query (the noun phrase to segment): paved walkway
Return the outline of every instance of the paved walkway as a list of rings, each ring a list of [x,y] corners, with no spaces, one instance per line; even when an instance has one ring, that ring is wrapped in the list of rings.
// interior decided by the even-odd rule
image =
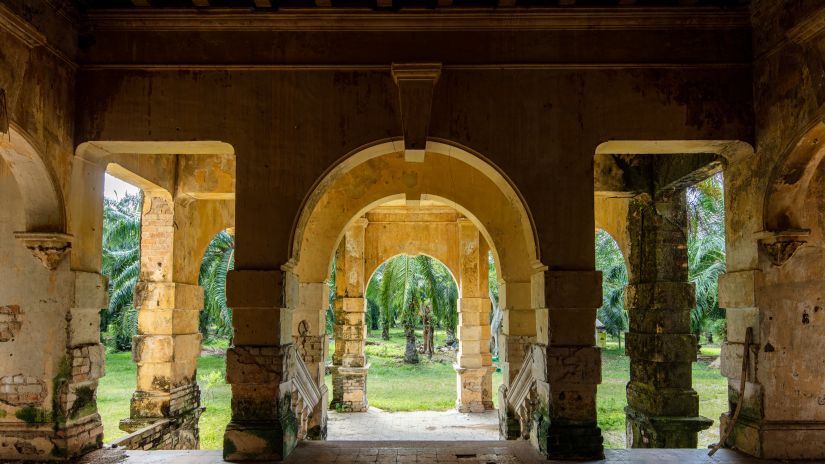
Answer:
[[[559,461],[543,461],[528,443],[523,441],[481,441],[473,443],[441,442],[340,442],[302,442],[284,463],[301,464],[376,463],[439,463],[456,464],[475,463],[496,464],[505,463],[510,464],[559,463]],[[698,449],[664,450],[626,450],[613,449],[605,451],[606,460],[588,462],[595,463],[679,464],[709,463],[714,464],[755,464],[778,462],[752,459],[730,450],[721,450],[712,458],[708,458],[706,450]],[[96,451],[83,460],[79,464],[222,464],[221,451],[125,451],[108,449]]]
[[[337,413],[332,410],[328,412],[328,441],[372,440],[379,441],[385,440],[424,441],[464,441],[498,440],[498,412],[494,410],[481,413],[463,414],[453,410],[440,412],[434,411],[404,412],[386,412],[371,406],[366,413]]]

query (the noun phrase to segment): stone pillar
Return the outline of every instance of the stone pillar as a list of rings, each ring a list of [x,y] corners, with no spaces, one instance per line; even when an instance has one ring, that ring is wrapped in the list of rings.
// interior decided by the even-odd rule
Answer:
[[[73,267],[80,253],[72,250],[72,238],[62,230],[27,232],[24,211],[26,203],[7,164],[0,159],[0,259],[0,392],[0,462],[59,460],[71,459],[102,446],[103,429],[96,405],[96,394],[99,378],[104,375],[104,349],[100,342],[100,310],[107,306],[107,279],[99,274],[100,254],[96,254],[96,267]]]
[[[326,334],[326,317],[329,288],[327,282],[315,282],[311,283],[299,283],[298,294],[298,300],[293,313],[293,341],[313,379],[322,392],[326,391],[324,376],[326,367],[325,363],[328,344],[328,338]],[[306,439],[326,439],[326,409],[328,400],[324,398],[319,405],[322,410],[312,416],[307,427]],[[293,306],[288,303],[288,307]]]
[[[601,380],[601,360],[599,348],[594,345],[596,310],[602,303],[601,272],[572,270],[546,270],[540,267],[533,277],[533,305],[536,309],[536,344],[533,348],[533,371],[536,378],[536,396],[538,400],[530,430],[530,440],[547,458],[564,460],[603,459],[602,435],[596,420],[596,389]]]
[[[692,366],[697,354],[697,340],[690,330],[690,312],[695,303],[694,288],[688,281],[687,220],[683,191],[670,199],[651,202],[636,200],[631,202],[628,218],[628,235],[630,239],[630,281],[626,293],[626,306],[629,313],[629,331],[627,335],[626,352],[630,359],[630,381],[627,386],[626,424],[628,445],[635,448],[696,448],[698,432],[710,426],[713,422],[698,415],[699,409],[698,395],[692,387]]]
[[[367,219],[359,218],[347,229],[336,252],[336,294],[334,308],[336,320],[334,328],[335,350],[332,357],[333,363],[332,371],[333,391],[331,407],[343,412],[365,412],[368,408],[366,380],[369,366],[366,362],[365,349],[366,328],[365,319],[365,301],[364,297],[365,285],[364,239]]]
[[[281,386],[286,379],[285,367],[287,350],[292,341],[292,315],[290,310],[284,307],[286,288],[297,283],[292,282],[289,273],[279,270],[247,270],[237,269],[228,273],[227,286],[228,305],[233,308],[233,345],[227,352],[227,381],[232,387],[232,416],[224,436],[224,459],[231,461],[279,461],[286,457],[296,445],[299,424],[291,408],[291,388]]]
[[[141,250],[140,277],[135,289],[133,303],[138,313],[138,333],[133,340],[133,358],[137,365],[137,388],[132,397],[129,418],[121,421],[120,428],[130,433],[164,419],[172,420],[155,449],[197,449],[199,444],[197,423],[201,412],[199,390],[196,378],[197,362],[200,352],[202,335],[198,332],[199,312],[203,307],[203,289],[197,285],[175,282],[173,276],[173,265],[175,257],[175,228],[187,226],[175,222],[175,207],[169,194],[164,191],[146,190],[141,221]]]
[[[455,367],[457,374],[457,398],[456,407],[461,412],[480,412],[493,408],[492,397],[492,358],[489,347],[490,343],[490,318],[491,304],[488,293],[488,246],[477,228],[467,219],[462,218],[458,221],[459,248],[459,320],[458,329],[459,349]]]

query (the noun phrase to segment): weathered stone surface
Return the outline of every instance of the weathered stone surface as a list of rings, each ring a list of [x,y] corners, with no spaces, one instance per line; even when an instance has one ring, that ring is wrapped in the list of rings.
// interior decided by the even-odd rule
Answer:
[[[632,358],[656,362],[684,362],[689,363],[696,360],[697,350],[697,343],[696,338],[693,334],[653,333],[640,333],[628,332],[626,340],[626,354]]]
[[[13,339],[21,329],[23,317],[20,307],[17,305],[9,305],[7,306],[0,306],[0,342],[6,342]]]
[[[601,297],[602,276],[600,271],[554,271],[544,272],[544,288],[546,308],[583,308],[588,309],[601,307]]]

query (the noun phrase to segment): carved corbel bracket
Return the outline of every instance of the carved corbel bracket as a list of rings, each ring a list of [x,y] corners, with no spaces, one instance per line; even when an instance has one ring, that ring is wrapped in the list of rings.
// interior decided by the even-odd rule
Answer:
[[[756,234],[760,249],[770,258],[771,262],[774,266],[781,266],[791,258],[801,246],[807,243],[807,238],[810,234],[810,230],[806,229],[792,229],[794,230],[774,231],[763,231]]]
[[[423,162],[430,120],[433,92],[434,87],[440,75],[441,69],[441,63],[393,63],[392,68],[392,75],[399,89],[402,128],[403,130],[405,159],[409,162]]]
[[[48,270],[55,270],[66,254],[71,250],[72,236],[67,234],[50,232],[15,232],[14,235],[16,239],[23,243],[24,246],[30,250],[34,257],[38,259]]]

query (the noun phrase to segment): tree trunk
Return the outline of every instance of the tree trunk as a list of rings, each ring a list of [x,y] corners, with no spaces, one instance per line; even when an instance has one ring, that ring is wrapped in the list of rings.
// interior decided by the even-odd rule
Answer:
[[[422,306],[422,315],[421,313],[423,329],[423,353],[427,355],[428,359],[432,359],[433,351],[433,328],[430,308],[427,306]]]
[[[410,364],[415,364],[419,362],[418,353],[416,349],[415,342],[415,333],[414,326],[409,326],[405,327],[406,343],[404,362]]]
[[[383,340],[387,341],[390,339],[389,332],[389,327],[388,323],[384,323],[382,328],[382,332],[381,336]]]
[[[446,328],[446,337],[445,344],[451,346],[455,344],[456,342],[456,337],[454,329],[448,325]]]
[[[431,322],[428,335],[429,339],[428,346],[428,358],[431,359],[434,353],[434,328]]]

